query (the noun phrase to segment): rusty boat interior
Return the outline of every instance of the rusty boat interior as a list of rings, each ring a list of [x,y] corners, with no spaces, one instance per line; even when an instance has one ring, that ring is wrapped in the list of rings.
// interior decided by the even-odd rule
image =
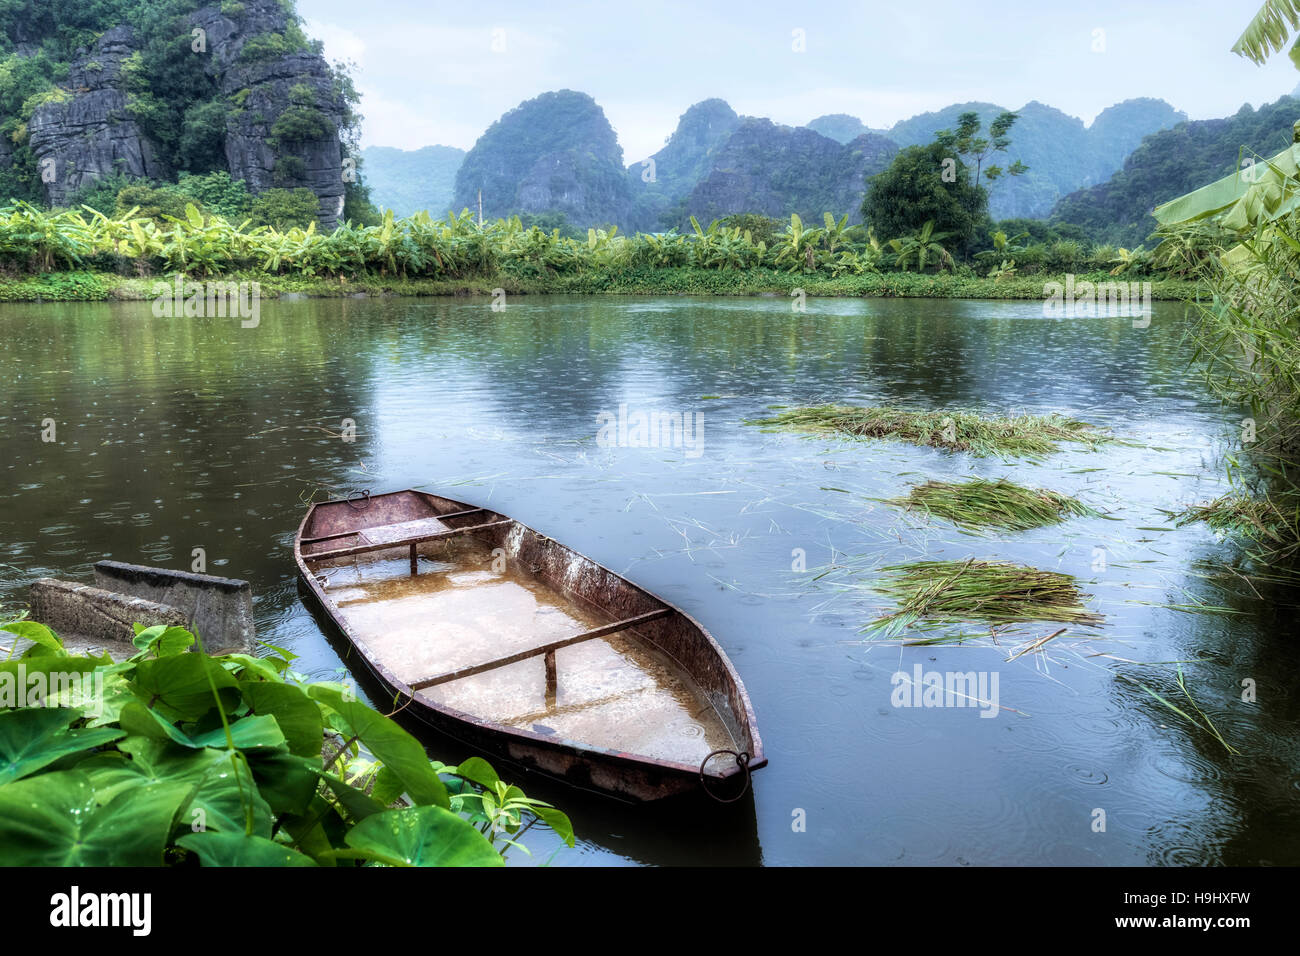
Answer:
[[[561,779],[626,799],[651,800],[702,787],[712,795],[736,792],[765,761],[750,701],[729,660],[708,632],[688,615],[582,555],[497,512],[433,494],[412,490],[313,504],[295,539],[295,555],[303,581],[367,667],[391,693],[409,698],[417,715],[449,734]]]

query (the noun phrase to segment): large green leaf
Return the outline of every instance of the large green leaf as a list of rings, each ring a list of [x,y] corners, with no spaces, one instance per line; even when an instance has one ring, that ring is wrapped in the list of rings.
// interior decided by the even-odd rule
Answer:
[[[1273,53],[1284,49],[1289,39],[1291,30],[1300,29],[1300,3],[1295,0],[1266,0],[1233,46],[1231,51],[1249,59],[1258,65],[1263,65]],[[1293,48],[1292,59],[1296,60],[1296,53]]]
[[[292,753],[307,757],[321,755],[323,743],[323,722],[319,704],[307,696],[301,688],[288,684],[253,681],[241,681],[239,686],[255,714],[269,714],[274,716]]]
[[[1156,206],[1151,215],[1162,225],[1168,226],[1199,221],[1213,217],[1224,228],[1238,232],[1250,231],[1261,223],[1276,220],[1300,205],[1300,191],[1296,187],[1296,179],[1300,174],[1300,145],[1293,144],[1270,158],[1256,163],[1191,192]]]
[[[194,635],[185,628],[175,626],[157,625],[152,627],[141,629],[133,639],[134,645],[142,650],[154,648],[158,657],[172,656],[183,652],[196,643]]]
[[[331,790],[340,805],[345,809],[352,820],[360,821],[376,813],[383,812],[387,807],[361,790],[336,777],[322,773],[321,778]]]
[[[278,683],[283,682],[283,678],[274,665],[265,659],[239,653],[231,653],[223,656],[226,661],[240,665],[245,670],[244,679],[248,680],[251,674],[255,674],[267,681]]]
[[[0,707],[17,707],[21,701],[10,702],[8,696],[16,690],[15,682],[20,674],[30,682],[34,675],[40,675],[49,684],[51,674],[63,675],[91,673],[112,663],[111,659],[85,656],[48,656],[44,657],[0,661],[0,675],[12,675],[7,678],[0,679]]]
[[[187,783],[165,782],[125,790],[103,806],[97,806],[90,777],[79,770],[50,773],[0,786],[0,861],[17,866],[161,866],[162,855],[177,811],[191,790]]]
[[[256,780],[261,794],[276,814],[290,813],[302,814],[316,795],[322,760],[318,757],[314,759],[297,756],[282,748],[278,750],[250,750],[245,755]]]
[[[70,754],[87,750],[121,738],[126,733],[116,728],[71,729],[70,725],[81,716],[76,709],[39,707],[0,712],[0,786],[35,772]]]
[[[61,641],[57,637],[46,625],[33,621],[16,621],[0,626],[0,630],[6,631],[14,634],[19,638],[28,640],[59,655],[66,655]]]
[[[213,692],[214,685],[222,699],[223,707],[228,710],[239,702],[237,682],[225,669],[200,652],[194,652],[145,661],[137,665],[133,682],[136,693],[151,705],[160,704],[183,719],[196,720],[217,705]]]
[[[560,837],[567,846],[571,847],[575,846],[575,836],[572,824],[567,814],[555,808],[533,805],[530,810],[535,814]]]
[[[223,833],[208,832],[186,835],[177,840],[177,844],[198,854],[203,866],[240,867],[306,867],[317,865],[311,858],[291,848],[260,836],[250,836],[239,833]]]
[[[185,747],[193,747],[192,739],[176,727],[168,720],[138,700],[132,700],[121,707],[119,714],[119,723],[122,729],[135,736],[161,740],[170,740]]]
[[[191,737],[193,746],[223,748],[228,747],[233,741],[233,746],[238,749],[265,748],[276,748],[285,745],[286,739],[280,728],[277,717],[269,715],[245,716],[237,720],[230,721],[228,739],[225,727],[219,727]]]
[[[94,787],[97,802],[104,803],[128,789],[160,782],[182,782],[191,785],[190,798],[183,806],[178,823],[182,827],[244,833],[246,829],[248,810],[252,811],[253,832],[267,837],[271,835],[274,816],[243,761],[222,750],[210,749],[195,750],[177,746],[164,741],[133,737],[119,745],[130,759],[113,755],[98,756],[78,764],[77,769],[87,773]]]
[[[312,697],[323,702],[342,718],[351,734],[357,736],[365,747],[390,771],[400,779],[407,792],[415,803],[449,808],[448,793],[420,743],[396,723],[359,701],[346,699],[342,689],[326,684],[314,684],[308,690]]]
[[[455,814],[438,806],[421,806],[374,814],[357,824],[346,837],[346,843],[357,851],[358,857],[397,866],[502,866],[503,859],[479,831]]]
[[[322,797],[315,796],[304,814],[287,814],[281,818],[284,832],[291,836],[299,849],[314,859],[320,866],[331,867],[337,865],[334,857],[335,845],[342,845],[346,833],[343,821],[335,808]]]

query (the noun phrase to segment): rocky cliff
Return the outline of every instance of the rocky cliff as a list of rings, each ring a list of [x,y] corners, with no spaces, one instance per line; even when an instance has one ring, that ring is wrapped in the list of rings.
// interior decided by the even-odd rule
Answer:
[[[848,214],[851,222],[861,222],[860,207],[867,177],[885,169],[898,149],[892,141],[868,132],[844,145],[804,127],[784,127],[766,119],[746,118],[717,152],[709,169],[687,196],[684,211],[695,216],[702,223],[729,215],[750,212],[785,219],[793,213],[819,222],[823,213]]]
[[[122,25],[103,34],[93,47],[72,63],[67,83],[44,104],[36,108],[28,125],[29,142],[38,162],[46,198],[52,205],[65,205],[73,194],[92,181],[117,172],[136,177],[167,179],[172,173],[136,121],[127,113],[128,99],[123,78],[123,65],[134,52],[132,29]]]
[[[664,227],[664,218],[697,184],[708,171],[718,151],[740,124],[742,120],[724,100],[714,98],[694,104],[679,119],[678,126],[663,148],[645,160],[631,164],[628,168],[628,178],[633,198],[633,206],[629,214],[627,228],[653,232]]]
[[[601,109],[589,95],[564,89],[528,100],[493,123],[467,153],[456,175],[453,208],[477,210],[480,190],[485,219],[524,213],[563,213],[573,225],[583,228],[625,221],[631,198],[617,137]]]
[[[224,166],[234,178],[245,180],[254,194],[272,187],[308,188],[318,197],[321,226],[335,226],[342,209],[345,173],[340,132],[349,123],[349,111],[335,76],[317,48],[303,38],[291,6],[276,0],[247,0],[206,5],[179,17],[160,44],[156,36],[145,38],[128,21],[112,27],[72,54],[66,78],[42,95],[27,124],[28,143],[36,161],[46,199],[53,205],[65,204],[81,187],[113,173],[166,180],[181,166],[200,173]],[[151,84],[160,76],[179,90],[164,100]]]

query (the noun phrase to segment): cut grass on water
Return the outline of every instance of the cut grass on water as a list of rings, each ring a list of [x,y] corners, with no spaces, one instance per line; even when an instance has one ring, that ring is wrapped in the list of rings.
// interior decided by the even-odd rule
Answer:
[[[930,481],[913,487],[907,496],[885,500],[890,504],[942,518],[969,529],[997,528],[1013,531],[1021,531],[1061,523],[1071,516],[1095,516],[1099,514],[1073,497],[1046,490],[1028,488],[1005,479],[992,481],[976,478],[962,482]]]
[[[774,429],[818,433],[829,433],[862,438],[891,438],[922,446],[930,446],[969,452],[978,456],[1019,457],[1034,458],[1058,452],[1062,441],[1086,444],[1090,451],[1113,437],[1089,424],[1056,414],[991,417],[968,411],[913,411],[892,407],[865,407],[821,405],[786,409],[769,418],[750,420],[745,423]]]
[[[863,631],[877,637],[891,638],[918,626],[939,626],[980,620],[995,627],[1033,621],[1048,621],[1085,626],[1099,626],[1105,618],[1083,607],[1088,595],[1080,592],[1072,576],[1009,563],[970,560],[962,561],[925,561],[885,567],[886,581],[872,587],[879,592],[897,600],[898,609],[869,623]]]
[[[1296,533],[1300,525],[1300,498],[1277,499],[1266,497],[1252,497],[1241,494],[1228,494],[1205,504],[1192,506],[1173,514],[1175,525],[1180,527],[1188,523],[1202,522],[1221,535],[1243,538],[1256,543],[1255,555],[1267,563],[1278,563],[1300,552],[1300,536]],[[1279,505],[1278,500],[1286,500],[1286,505]]]

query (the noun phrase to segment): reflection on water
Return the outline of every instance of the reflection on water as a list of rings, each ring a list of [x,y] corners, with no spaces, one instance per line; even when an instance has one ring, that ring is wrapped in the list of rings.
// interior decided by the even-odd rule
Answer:
[[[1231,555],[1200,527],[1173,528],[1162,511],[1221,493],[1219,450],[1241,417],[1210,402],[1188,368],[1181,307],[1158,304],[1149,329],[1122,318],[1044,320],[1039,303],[813,300],[803,315],[774,299],[517,298],[496,314],[485,300],[267,303],[257,330],[226,321],[154,319],[147,304],[0,307],[0,369],[9,392],[0,412],[0,600],[21,601],[28,581],[42,573],[84,579],[101,557],[188,569],[195,547],[206,551],[208,571],[253,580],[260,634],[297,652],[313,677],[338,677],[342,655],[298,598],[289,544],[309,495],[422,486],[503,511],[658,593],[701,620],[732,658],[752,695],[770,766],[755,776],[755,795],[730,808],[630,810],[527,778],[525,788],[572,811],[581,845],[554,858],[557,865],[593,863],[1300,863],[1300,669],[1293,637],[1294,598],[1211,570]],[[1013,645],[906,647],[861,644],[858,628],[881,608],[870,590],[833,591],[811,571],[850,556],[867,569],[917,558],[1013,560],[1076,575],[1108,623],[1092,641],[1067,634],[1012,662]],[[1039,463],[1003,463],[891,443],[849,443],[759,432],[740,423],[775,405],[823,400],[1068,414],[1111,429],[1137,444],[1066,450]],[[1078,496],[1103,514],[1024,534],[978,538],[880,504],[920,481],[970,475],[1006,478]],[[891,677],[920,663],[926,671],[997,672],[1003,708],[995,720],[973,708],[893,708]],[[676,447],[606,447],[596,441],[599,415],[631,410],[701,415],[701,455]],[[1182,661],[1188,689],[1241,757],[1159,704],[1139,683],[1174,701],[1175,661]],[[1170,607],[1199,601],[1233,608],[1235,615],[1190,614]],[[430,740],[435,756],[452,763],[464,756],[455,744]],[[529,833],[536,860],[551,855],[546,835]],[[57,421],[57,442],[41,442],[43,419]],[[356,422],[356,441],[341,439],[343,420]],[[1254,681],[1255,701],[1242,700],[1243,680]],[[796,809],[806,812],[806,830],[791,828]]]

